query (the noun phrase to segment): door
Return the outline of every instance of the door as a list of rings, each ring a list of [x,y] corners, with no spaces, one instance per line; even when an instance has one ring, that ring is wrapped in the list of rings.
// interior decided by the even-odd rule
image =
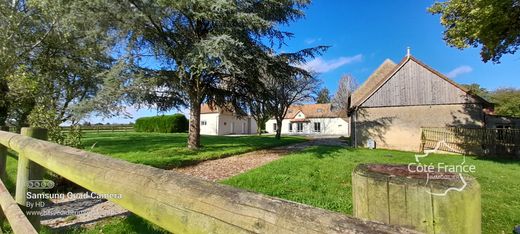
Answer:
[[[246,132],[246,124],[244,121],[242,124],[242,134],[245,134]]]
[[[235,133],[235,123],[233,122],[231,122],[231,132],[232,134]]]

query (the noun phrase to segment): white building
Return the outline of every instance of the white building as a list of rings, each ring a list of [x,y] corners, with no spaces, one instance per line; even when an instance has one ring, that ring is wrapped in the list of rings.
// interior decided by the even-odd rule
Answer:
[[[248,116],[243,117],[239,118],[231,112],[222,109],[218,107],[211,107],[204,103],[201,107],[200,129],[200,133],[206,135],[217,135],[240,134],[252,134],[256,133],[257,126],[256,121],[252,117]]]
[[[292,134],[296,135],[300,134],[305,135],[337,135],[348,136],[350,135],[348,119],[346,113],[333,110],[332,106],[329,102],[328,104],[312,104],[293,106],[290,107],[286,116],[282,122],[282,126],[278,126],[274,118],[267,121],[265,130],[269,133],[275,133],[277,128],[281,127],[281,134]]]

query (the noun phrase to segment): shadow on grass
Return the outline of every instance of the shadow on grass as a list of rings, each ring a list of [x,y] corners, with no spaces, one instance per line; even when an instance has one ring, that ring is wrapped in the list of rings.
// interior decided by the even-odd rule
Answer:
[[[313,155],[317,158],[321,159],[326,158],[334,158],[340,156],[339,152],[344,150],[351,151],[355,151],[355,149],[350,147],[335,146],[325,145],[321,145],[319,146],[313,146],[306,149],[303,152],[312,154]]]

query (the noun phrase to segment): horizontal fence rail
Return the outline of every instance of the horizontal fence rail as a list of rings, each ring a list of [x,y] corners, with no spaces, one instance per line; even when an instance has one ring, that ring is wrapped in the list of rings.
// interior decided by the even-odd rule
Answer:
[[[441,144],[439,150],[457,153],[468,154],[468,153],[481,154],[496,154],[517,155],[520,151],[520,129],[467,128],[455,127],[447,127],[443,128],[422,128],[421,140],[424,148],[435,148],[440,141],[442,141],[446,144]]]
[[[89,152],[7,132],[0,131],[0,144],[20,153],[32,161],[95,193],[108,195],[108,199],[165,229],[177,233],[417,233],[404,228],[361,220],[333,212],[285,200],[254,193],[169,171],[132,163]]]
[[[80,126],[79,129],[83,132],[94,132],[98,133],[103,132],[121,132],[132,131],[134,130],[133,126],[129,125],[96,125],[92,126]],[[62,129],[61,130],[66,132],[71,131],[73,127],[71,126],[64,126],[60,128]]]

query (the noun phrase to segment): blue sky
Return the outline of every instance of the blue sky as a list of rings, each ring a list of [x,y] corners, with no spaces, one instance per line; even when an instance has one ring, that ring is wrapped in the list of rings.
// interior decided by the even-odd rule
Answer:
[[[488,89],[495,89],[501,87],[520,87],[520,54],[503,56],[500,64],[482,63],[478,48],[472,48],[461,50],[447,46],[442,39],[443,29],[438,15],[432,15],[425,9],[434,2],[427,0],[394,0],[390,1],[372,0],[361,1],[339,0],[316,0],[305,10],[306,17],[281,28],[295,34],[293,38],[286,41],[287,45],[281,48],[282,51],[294,51],[304,48],[320,45],[327,45],[332,46],[324,55],[308,62],[307,66],[321,73],[320,78],[325,86],[334,94],[338,81],[343,74],[352,74],[360,84],[387,58],[397,63],[406,55],[406,47],[411,47],[411,53],[415,57],[459,83],[477,83]],[[120,118],[104,119],[93,117],[90,122],[104,122],[127,123],[143,116],[157,115],[157,110],[137,110],[129,107],[129,112],[133,115],[133,119]]]

